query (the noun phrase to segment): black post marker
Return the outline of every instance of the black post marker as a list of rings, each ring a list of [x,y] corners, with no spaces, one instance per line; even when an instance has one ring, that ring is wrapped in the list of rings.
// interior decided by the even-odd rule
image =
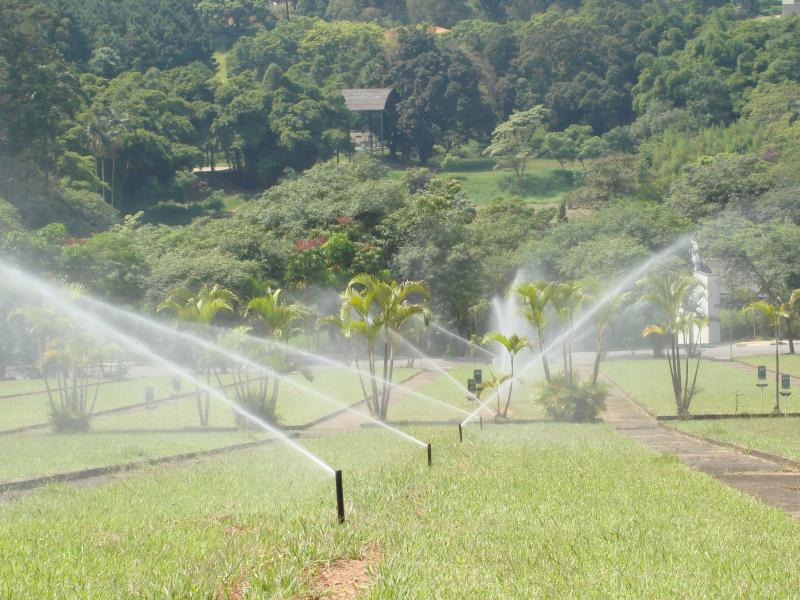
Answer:
[[[432,465],[432,448],[431,443],[427,443],[427,454],[428,466],[431,467]]]
[[[344,499],[343,495],[342,474],[342,470],[336,470],[335,473],[336,497],[337,503],[337,515],[339,523],[344,523],[345,521]]]
[[[462,442],[463,442],[463,438],[462,425],[460,424],[458,425],[459,435],[459,441]]]

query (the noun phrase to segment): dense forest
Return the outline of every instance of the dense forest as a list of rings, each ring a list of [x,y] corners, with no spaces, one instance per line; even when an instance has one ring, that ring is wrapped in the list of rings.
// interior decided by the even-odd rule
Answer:
[[[175,287],[213,282],[242,293],[256,281],[270,281],[307,303],[339,290],[352,275],[364,272],[427,282],[437,318],[467,335],[481,331],[487,296],[504,291],[522,265],[547,278],[613,278],[682,235],[702,228],[703,255],[723,258],[729,271],[723,306],[734,309],[758,296],[780,303],[800,281],[800,17],[775,17],[773,2],[709,0],[299,0],[276,3],[251,0],[0,0],[0,253],[34,271],[85,287],[119,304],[150,310]],[[489,161],[523,186],[529,159],[552,159],[572,184],[556,205],[526,203],[511,189],[484,204],[476,204],[444,167],[456,160]],[[348,87],[393,87],[400,98],[387,124],[387,156],[353,153],[349,133],[355,122],[339,92]],[[192,170],[205,165],[226,165],[224,186]],[[237,192],[250,199],[234,210],[226,205]]]

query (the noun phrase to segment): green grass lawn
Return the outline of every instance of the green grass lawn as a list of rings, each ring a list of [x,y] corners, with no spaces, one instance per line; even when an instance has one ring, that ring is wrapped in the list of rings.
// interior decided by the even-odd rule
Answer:
[[[466,399],[466,392],[462,386],[472,377],[474,368],[482,368],[484,375],[488,380],[491,368],[483,362],[456,366],[448,370],[448,374],[456,380],[461,386],[445,375],[441,375],[436,379],[417,391],[446,403],[463,411],[472,412],[477,408],[477,403]],[[464,414],[419,397],[408,396],[391,405],[388,417],[394,420],[431,420],[456,419],[460,421],[466,418]],[[543,408],[534,402],[534,395],[538,387],[535,369],[531,369],[526,375],[524,383],[516,383],[512,390],[512,398],[509,414],[509,418],[544,418]],[[488,404],[493,410],[497,411],[497,402],[495,398]],[[505,392],[501,395],[501,406],[504,405],[507,396]],[[494,392],[488,392],[484,399],[488,398]]]
[[[25,432],[0,437],[0,481],[6,482],[88,468],[111,466],[189,452],[217,448],[264,437],[260,434],[240,432],[220,433],[213,432],[201,433],[169,433],[147,432],[126,434],[93,432],[86,434],[60,435],[41,432]]]
[[[314,370],[314,381],[308,382],[298,375],[289,375],[289,380],[281,384],[277,410],[281,425],[302,425],[341,409],[341,405],[325,399],[322,394],[348,406],[363,398],[357,375],[345,369],[323,368]],[[174,402],[158,403],[152,411],[139,410],[94,417],[92,427],[97,430],[122,429],[167,429],[199,426],[195,397],[191,396]],[[101,411],[144,402],[145,387],[154,386],[156,399],[168,397],[171,393],[172,378],[168,377],[152,377],[112,383],[101,386],[95,411]],[[12,429],[20,426],[48,422],[50,408],[46,393],[22,397],[0,399],[0,430]],[[227,427],[235,425],[232,410],[217,399],[212,398],[210,421],[211,426]],[[401,381],[415,372],[415,369],[395,368],[395,381]],[[190,392],[194,386],[188,381],[182,381],[181,392]],[[232,380],[224,375],[220,379],[227,384]],[[313,390],[315,394],[302,388]],[[289,382],[296,382],[300,387]]]
[[[443,176],[451,176],[461,181],[464,191],[471,200],[477,204],[484,204],[497,197],[519,197],[527,202],[556,205],[560,202],[562,195],[575,187],[575,171],[562,169],[557,161],[546,159],[536,159],[529,161],[523,185],[517,183],[513,172],[506,170],[493,170],[494,160],[485,158],[464,158],[447,161],[446,167],[438,168],[438,173]],[[401,177],[406,167],[397,167],[392,170],[393,177]],[[433,167],[437,168],[438,164],[434,162]]]
[[[780,354],[780,366],[781,372],[790,374],[794,377],[800,377],[800,354]],[[775,356],[772,354],[770,355],[742,357],[736,360],[756,366],[764,365],[773,372],[775,368]],[[771,383],[774,379],[774,374],[767,379]]]
[[[738,412],[746,412],[753,413],[761,411],[760,391],[755,384],[755,377],[726,363],[707,360],[702,360],[698,377],[698,391],[691,405],[691,414],[734,413],[736,409],[736,396],[739,392],[739,401]],[[675,415],[676,411],[671,385],[668,367],[665,359],[615,359],[603,362],[601,369],[607,375],[618,385],[640,403],[659,415]],[[774,403],[770,395],[765,393],[764,410],[770,411]]]
[[[699,434],[722,441],[735,443],[753,449],[761,450],[780,455],[795,460],[800,460],[800,418],[783,418],[700,420],[674,423],[679,428],[686,431]]]
[[[162,469],[155,468],[89,489],[56,484],[0,505],[0,597],[227,597],[235,591],[247,591],[250,597],[302,597],[325,592],[314,587],[315,573],[327,561],[373,554],[371,597],[446,598],[617,597],[635,598],[792,597],[800,587],[800,573],[793,558],[800,552],[800,523],[668,458],[653,454],[601,425],[547,425],[494,427],[472,432],[461,445],[448,428],[414,428],[409,431],[434,444],[434,468],[425,467],[424,451],[376,429],[304,442],[330,464],[343,469],[348,517],[345,526],[335,524],[333,478],[281,448],[263,448]]]

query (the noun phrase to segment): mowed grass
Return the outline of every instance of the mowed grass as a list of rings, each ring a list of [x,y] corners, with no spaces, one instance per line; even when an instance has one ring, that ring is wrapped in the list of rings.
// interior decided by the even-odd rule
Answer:
[[[698,434],[725,442],[729,442],[741,445],[751,449],[761,450],[780,455],[793,460],[800,460],[800,419],[793,417],[786,418],[774,418],[707,420],[696,420],[674,423],[681,430]]]
[[[738,391],[738,412],[755,413],[761,412],[760,392],[756,385],[755,375],[739,369],[727,363],[702,359],[697,382],[697,392],[690,408],[691,414],[733,414],[736,410],[736,399]],[[657,415],[675,415],[676,411],[667,361],[663,359],[618,359],[603,361],[601,370],[634,399]],[[773,398],[765,392],[764,411],[770,411],[774,403]]]
[[[235,413],[231,407],[212,395],[209,412],[209,425],[212,431],[201,431],[196,398],[191,396],[157,403],[150,409],[143,408],[93,417],[89,434],[52,434],[49,428],[0,436],[0,482],[54,474],[66,471],[109,466],[226,446],[265,436],[257,431],[236,431]],[[296,375],[291,377],[313,392],[293,386],[287,382],[282,383],[278,403],[279,426],[305,425],[356,403],[363,398],[356,374],[346,369],[314,369],[314,382],[307,382]],[[47,399],[37,398],[39,405],[34,405],[30,398],[5,399],[4,408],[23,424],[47,422]],[[122,405],[143,401],[143,380],[136,380],[119,386],[115,402]],[[398,382],[415,373],[415,369],[397,368],[394,373]],[[163,378],[160,392],[172,385],[170,378]],[[213,431],[213,428],[227,428],[233,431]],[[182,391],[192,388],[184,383]],[[332,402],[322,396],[328,396],[337,402]],[[158,383],[154,378],[146,383]],[[5,415],[5,423],[9,422],[9,415]]]
[[[563,194],[576,187],[578,178],[575,171],[562,169],[557,161],[546,159],[534,159],[529,161],[522,186],[519,185],[513,172],[509,170],[494,170],[494,160],[485,158],[452,159],[436,170],[440,176],[450,176],[460,181],[464,192],[475,204],[485,204],[494,198],[503,197],[507,198],[518,197],[527,202],[548,205],[558,205]],[[392,170],[392,176],[400,178],[406,169],[399,167]]]
[[[767,377],[769,383],[774,383],[775,356],[772,354],[770,355],[754,356],[738,358],[736,360],[755,366],[766,366],[772,373]],[[780,369],[782,373],[786,373],[796,377],[800,377],[800,354],[780,354]]]
[[[491,376],[491,366],[477,362],[454,366],[447,370],[447,375],[442,374],[428,384],[418,388],[414,386],[416,391],[447,405],[443,405],[422,397],[410,395],[405,396],[391,404],[388,415],[390,420],[451,420],[462,422],[466,416],[463,411],[470,413],[478,408],[478,402],[467,400],[466,384],[468,379],[472,378],[474,369],[482,369],[484,378],[488,380]],[[538,386],[535,369],[531,369],[522,383],[516,382],[512,389],[512,398],[508,417],[520,419],[544,418],[543,408],[534,401]],[[487,404],[492,410],[497,411],[498,399],[493,390],[485,392],[483,401],[493,398]],[[504,388],[499,397],[501,408],[505,405],[508,388]]]
[[[239,432],[168,433],[150,432],[121,434],[96,432],[72,435],[59,435],[42,432],[26,432],[0,437],[0,483],[78,470],[127,464],[172,455],[218,448],[266,437],[262,434]]]
[[[469,434],[462,445],[445,428],[413,428],[408,431],[434,444],[434,467],[426,468],[423,450],[377,429],[306,441],[307,447],[344,472],[347,523],[336,525],[332,477],[282,448],[262,448],[165,469],[151,469],[92,489],[55,485],[0,504],[0,597],[227,597],[243,591],[247,597],[299,597],[324,593],[313,580],[323,564],[338,559],[374,555],[368,597],[451,598],[612,597],[645,598],[792,597],[800,587],[796,558],[800,549],[800,525],[783,512],[769,508],[671,459],[656,455],[600,425],[543,424],[532,426],[492,426]]]
[[[282,425],[301,425],[318,419],[357,402],[363,398],[357,375],[345,369],[325,368],[313,370],[314,380],[309,382],[297,374],[291,375],[281,384],[277,412]],[[152,411],[142,410],[98,416],[93,419],[93,427],[100,429],[122,429],[139,428],[156,429],[200,426],[195,397],[190,395],[178,401],[157,404]],[[172,377],[152,377],[101,385],[95,410],[100,411],[143,403],[146,386],[155,387],[155,399],[168,398],[172,393]],[[0,430],[48,422],[50,409],[47,393],[0,399]],[[212,398],[210,425],[221,427],[234,426],[233,411],[218,399]],[[395,381],[400,381],[417,371],[412,369],[395,368]],[[195,387],[190,381],[182,380],[181,393],[191,392]],[[224,385],[232,380],[228,374],[220,377]],[[232,390],[228,387],[227,393],[233,400]],[[42,381],[38,380],[39,389],[43,387]]]

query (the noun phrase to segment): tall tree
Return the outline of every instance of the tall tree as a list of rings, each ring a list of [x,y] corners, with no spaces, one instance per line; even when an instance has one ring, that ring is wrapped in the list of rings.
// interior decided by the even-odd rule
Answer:
[[[658,322],[644,328],[642,336],[657,335],[665,337],[668,343],[666,355],[678,417],[682,419],[687,418],[695,392],[700,363],[700,351],[701,341],[696,333],[703,324],[705,320],[698,311],[698,298],[702,285],[691,273],[679,272],[673,272],[663,275],[650,275],[643,282],[646,291],[641,299],[650,303],[656,308],[659,318]],[[689,368],[692,355],[696,356],[693,374]]]

